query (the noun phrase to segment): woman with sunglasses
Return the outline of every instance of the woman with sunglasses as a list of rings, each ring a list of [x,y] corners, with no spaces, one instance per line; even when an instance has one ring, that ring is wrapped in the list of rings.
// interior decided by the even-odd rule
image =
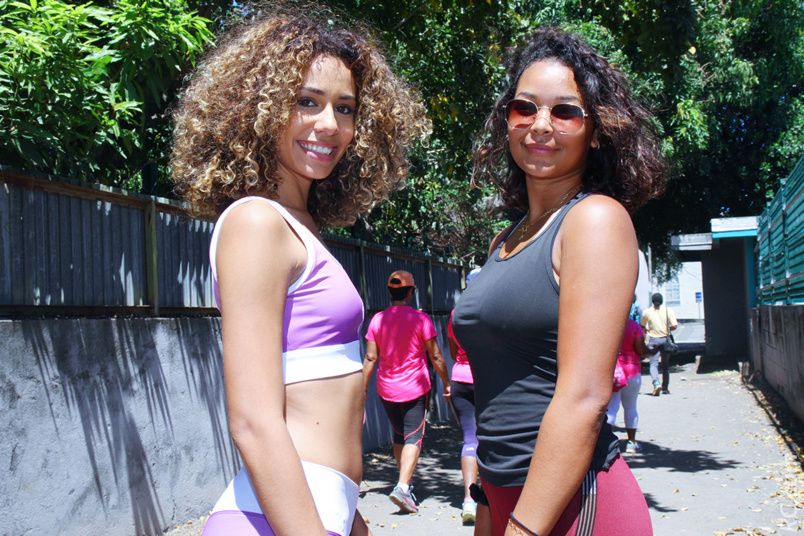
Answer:
[[[576,35],[553,29],[540,29],[508,59],[509,83],[486,122],[476,150],[473,181],[492,180],[506,206],[522,210],[526,215],[492,240],[488,262],[461,297],[454,312],[454,333],[468,356],[475,381],[479,473],[490,504],[493,536],[652,535],[647,504],[630,470],[620,456],[617,438],[605,420],[615,364],[638,274],[637,241],[629,213],[662,192],[666,174],[657,139],[650,129],[650,115],[631,95],[625,75]]]
[[[244,465],[218,500],[204,528],[203,536],[366,535],[369,530],[356,509],[362,472],[361,438],[364,401],[359,335],[364,313],[362,301],[347,273],[326,248],[318,231],[321,226],[345,226],[403,183],[408,166],[406,148],[429,129],[422,103],[390,69],[374,43],[345,27],[323,8],[314,9],[317,19],[287,9],[282,14],[272,5],[271,14],[226,34],[190,84],[177,111],[173,171],[180,192],[197,212],[218,216],[209,251],[214,289],[222,321],[223,361],[229,428]]]

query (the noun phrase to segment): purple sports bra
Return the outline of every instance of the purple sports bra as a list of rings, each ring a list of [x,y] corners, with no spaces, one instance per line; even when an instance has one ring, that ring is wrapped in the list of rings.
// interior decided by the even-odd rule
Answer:
[[[259,200],[269,203],[287,222],[300,238],[307,251],[307,261],[302,275],[289,287],[284,309],[283,352],[284,384],[288,384],[343,375],[362,370],[359,341],[359,331],[364,318],[363,303],[348,275],[340,264],[317,238],[276,201],[261,197],[252,196],[238,199],[221,214],[214,228],[210,246],[210,261],[216,302],[220,310],[220,299],[216,263],[217,243],[225,217],[237,206],[253,200]]]

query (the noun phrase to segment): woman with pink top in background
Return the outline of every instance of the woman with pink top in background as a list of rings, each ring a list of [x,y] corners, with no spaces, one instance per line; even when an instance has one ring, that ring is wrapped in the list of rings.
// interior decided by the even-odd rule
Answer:
[[[478,502],[471,496],[470,487],[477,483],[478,469],[476,452],[478,444],[476,433],[474,390],[474,382],[466,353],[456,340],[453,330],[451,313],[448,325],[448,339],[451,355],[455,361],[451,374],[451,402],[463,434],[463,444],[461,452],[461,466],[465,493],[462,505],[462,522],[466,524],[475,522],[478,514]],[[479,267],[472,270],[466,277],[466,287],[480,271]],[[481,512],[478,524],[483,524],[483,516]]]
[[[424,312],[410,306],[416,287],[412,273],[399,269],[390,275],[387,283],[391,306],[373,316],[366,331],[366,349],[363,372],[366,393],[373,373],[377,367],[377,391],[392,427],[394,455],[399,469],[399,480],[388,498],[404,512],[417,513],[419,508],[412,490],[411,483],[421,450],[426,424],[426,415],[431,387],[427,360],[427,356],[444,384],[444,397],[449,403],[450,391],[448,372],[437,341],[437,334],[431,318]]]
[[[614,426],[619,408],[622,403],[627,436],[626,453],[636,453],[641,451],[641,446],[635,439],[638,423],[637,400],[641,387],[641,356],[650,353],[645,343],[643,330],[635,320],[629,318],[626,327],[618,356],[617,367],[622,369],[626,383],[623,387],[614,391],[607,409],[607,421],[609,425]]]

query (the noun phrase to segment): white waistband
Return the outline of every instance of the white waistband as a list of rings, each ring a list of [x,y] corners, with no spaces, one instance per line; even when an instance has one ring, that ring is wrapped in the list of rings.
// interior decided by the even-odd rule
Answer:
[[[356,340],[346,344],[342,344],[292,350],[283,353],[284,385],[306,381],[334,377],[352,373],[362,370],[363,366],[360,354],[360,341]]]
[[[331,468],[310,462],[302,461],[303,469],[319,515],[326,530],[345,535],[351,532],[359,495],[359,486],[345,475]],[[213,512],[229,510],[258,513],[262,513],[244,466],[234,478],[214,507]],[[274,490],[275,494],[282,494],[284,490]]]

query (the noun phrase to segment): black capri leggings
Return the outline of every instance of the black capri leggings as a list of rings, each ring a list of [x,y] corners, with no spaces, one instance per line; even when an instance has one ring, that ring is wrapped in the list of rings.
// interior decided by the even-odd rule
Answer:
[[[426,411],[429,393],[427,393],[413,400],[404,402],[394,402],[381,399],[383,406],[391,424],[393,431],[393,443],[405,445],[414,444],[421,450],[425,427]]]

